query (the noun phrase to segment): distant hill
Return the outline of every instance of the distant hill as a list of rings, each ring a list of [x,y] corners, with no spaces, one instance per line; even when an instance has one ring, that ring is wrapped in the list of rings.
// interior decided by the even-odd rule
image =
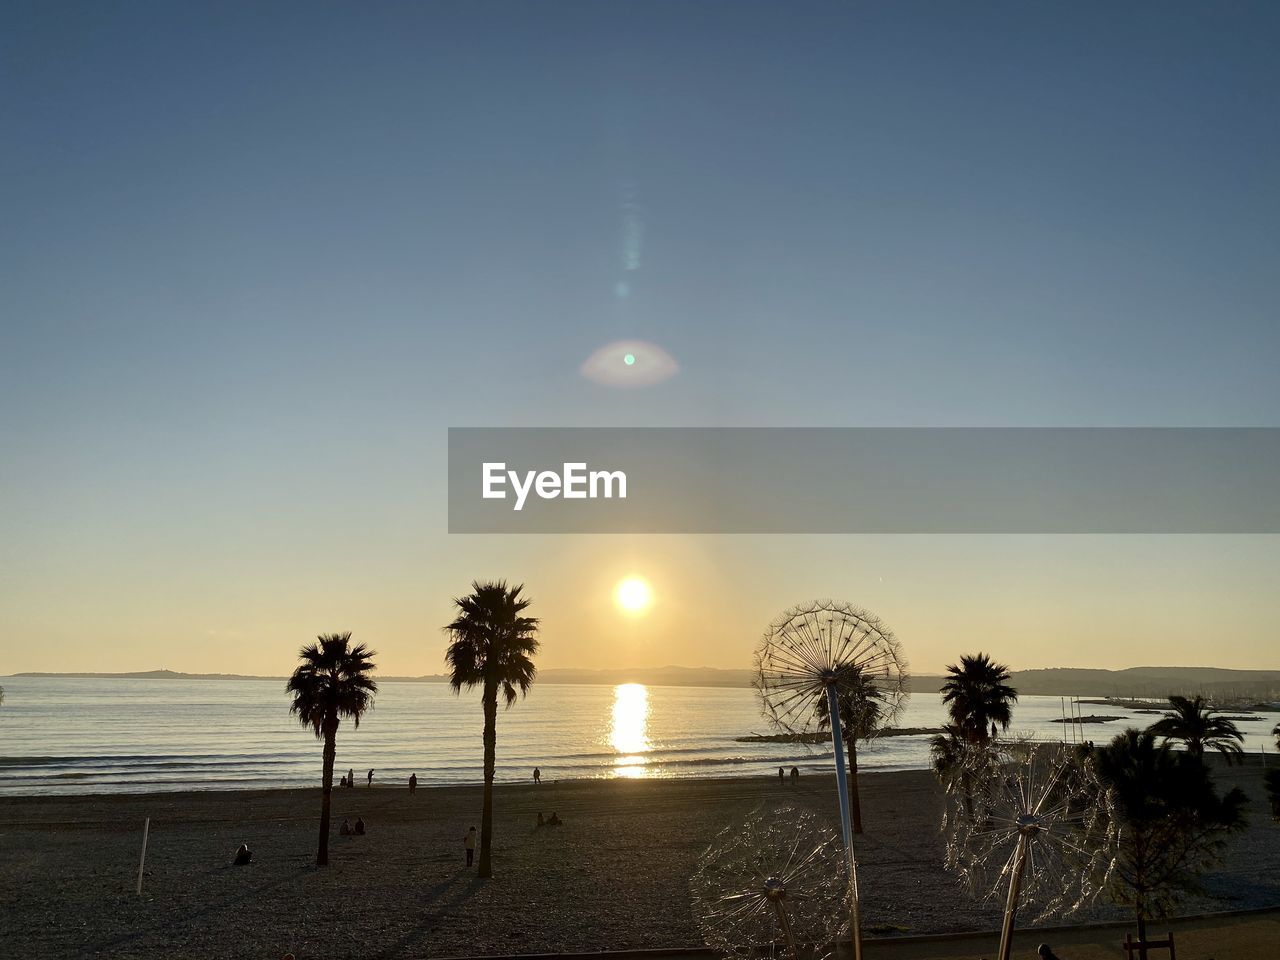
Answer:
[[[12,674],[14,678],[54,678],[87,679],[99,678],[122,679],[193,680],[240,680],[285,679],[281,678],[236,674],[195,674],[162,669],[148,671],[126,672],[24,672]]]
[[[1075,668],[1050,668],[1013,671],[1011,683],[1022,695],[1095,696],[1162,699],[1171,693],[1202,693],[1220,698],[1280,699],[1280,671],[1238,670],[1208,667],[1137,667],[1118,670]],[[551,668],[539,671],[538,681],[551,684],[597,684],[612,685],[631,682],[655,686],[750,687],[754,671],[747,669],[667,666],[652,668],[606,669]],[[195,674],[164,670],[119,673],[17,673],[14,677],[109,678],[171,680],[263,680],[284,681],[284,677],[225,674]],[[917,693],[937,692],[945,679],[937,675],[912,676],[909,689]],[[383,681],[445,682],[445,674],[414,676],[381,676]]]
[[[750,685],[752,671],[744,669],[697,668],[670,666],[655,668],[593,670],[570,668],[539,670],[538,682],[557,684],[601,684],[610,685],[632,682],[656,686],[741,687]],[[28,672],[13,674],[14,677],[48,677],[90,679],[203,680],[264,680],[283,681],[286,677],[216,673],[186,673],[169,670],[152,670],[129,672]],[[446,682],[448,677],[442,674],[415,676],[380,675],[378,679],[384,681],[420,682]]]
[[[1021,692],[1027,694],[1110,696],[1116,697],[1163,698],[1172,693],[1192,694],[1201,693],[1221,698],[1256,698],[1272,700],[1280,697],[1280,670],[1237,670],[1208,667],[1152,667],[1129,668],[1115,671],[1079,668],[1051,668],[1013,672],[1012,684]]]
[[[749,687],[755,672],[748,669],[727,669],[700,667],[665,666],[667,667],[595,670],[568,668],[540,670],[538,676],[540,682],[571,684],[598,684],[639,683],[655,686]]]

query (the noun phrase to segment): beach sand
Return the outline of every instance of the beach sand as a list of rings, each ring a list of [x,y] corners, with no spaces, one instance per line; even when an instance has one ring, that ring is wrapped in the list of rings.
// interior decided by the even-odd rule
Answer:
[[[689,904],[689,879],[715,834],[757,809],[798,805],[837,826],[833,777],[804,777],[796,787],[763,777],[731,780],[603,780],[500,786],[496,790],[494,879],[480,882],[464,865],[462,835],[480,818],[480,787],[420,788],[412,798],[403,786],[336,790],[330,868],[314,868],[319,789],[0,799],[0,894],[5,954],[25,958],[86,956],[281,957],[287,950],[306,958],[447,956],[630,949],[702,945]],[[996,928],[998,905],[975,902],[942,867],[941,798],[934,778],[926,772],[864,773],[862,780],[866,834],[858,840],[864,921],[869,937]],[[1185,913],[1280,905],[1280,827],[1270,821],[1256,758],[1246,768],[1219,768],[1220,783],[1245,787],[1251,798],[1249,832],[1233,842],[1226,867],[1208,876],[1208,895],[1186,903]],[[144,894],[134,895],[143,819],[152,820]],[[369,824],[367,837],[339,837],[336,825],[360,815]],[[244,841],[256,854],[249,867],[230,866],[233,850]],[[565,826],[535,831],[537,812],[559,812]],[[1125,916],[1105,909],[1092,912],[1094,920]]]

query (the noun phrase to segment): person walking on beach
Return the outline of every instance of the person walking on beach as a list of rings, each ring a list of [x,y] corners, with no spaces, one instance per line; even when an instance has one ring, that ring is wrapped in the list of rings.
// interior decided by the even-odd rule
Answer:
[[[540,784],[541,779],[541,775],[540,768],[535,767],[533,771],[533,780],[535,784]]]
[[[794,766],[791,768],[790,775],[792,785],[797,785],[800,775],[798,767]]]
[[[367,778],[368,786],[371,787],[374,775],[374,771],[372,768],[368,771]]]
[[[350,767],[346,780],[346,786],[350,787],[354,787],[354,769]]]
[[[411,773],[408,783],[409,785],[409,792],[411,795],[415,793],[417,784],[417,780],[416,773]]]
[[[473,865],[474,856],[476,847],[477,835],[477,830],[475,826],[471,826],[468,832],[464,838],[464,846],[466,858],[466,865],[469,867]]]

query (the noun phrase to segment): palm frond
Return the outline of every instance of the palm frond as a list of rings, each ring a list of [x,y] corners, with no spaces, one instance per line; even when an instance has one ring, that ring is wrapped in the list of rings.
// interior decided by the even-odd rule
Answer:
[[[458,615],[444,628],[451,638],[444,657],[450,672],[450,685],[457,694],[463,689],[481,685],[496,692],[500,689],[508,707],[528,691],[537,674],[533,659],[539,648],[538,619],[523,615],[532,601],[522,594],[523,585],[508,586],[505,580],[473,583],[470,595],[453,599]]]
[[[363,643],[350,646],[351,633],[319,635],[316,642],[302,647],[299,653],[300,663],[286,683],[286,692],[292,696],[290,710],[303,726],[311,727],[317,738],[323,737],[328,726],[336,727],[343,718],[349,718],[357,728],[361,718],[373,705],[378,683],[371,677],[376,666],[372,658],[377,655]]]

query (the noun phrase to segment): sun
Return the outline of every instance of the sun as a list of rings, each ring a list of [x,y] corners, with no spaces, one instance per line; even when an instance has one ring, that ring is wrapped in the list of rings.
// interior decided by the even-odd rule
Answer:
[[[619,581],[614,591],[614,600],[621,610],[630,614],[639,614],[645,612],[653,603],[652,591],[647,581],[640,576],[630,576]]]

